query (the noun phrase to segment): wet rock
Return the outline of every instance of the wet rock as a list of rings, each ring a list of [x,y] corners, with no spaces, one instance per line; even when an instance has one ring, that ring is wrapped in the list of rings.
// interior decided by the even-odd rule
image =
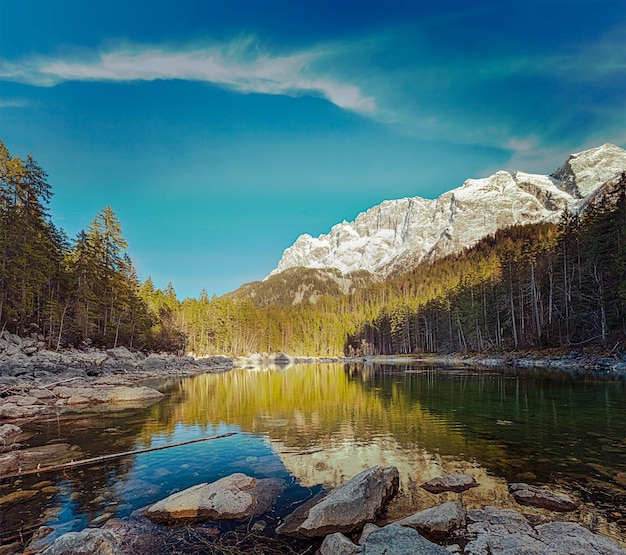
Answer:
[[[320,548],[319,553],[321,555],[355,555],[362,552],[362,547],[354,544],[351,540],[341,533],[337,532],[326,536]]]
[[[109,531],[96,528],[89,528],[79,532],[70,532],[63,535],[56,539],[52,545],[41,552],[41,555],[123,555],[113,534]]]
[[[466,513],[459,502],[451,502],[420,511],[395,523],[406,527],[407,526],[416,530],[421,534],[434,541],[443,539],[452,531],[461,527],[465,524]]]
[[[19,490],[1,497],[0,498],[0,506],[8,506],[6,505],[21,503],[30,499],[34,497],[39,493],[35,490]]]
[[[471,475],[454,473],[442,477],[438,477],[430,480],[421,485],[422,488],[431,493],[454,492],[462,492],[479,485]]]
[[[615,479],[616,482],[623,487],[626,488],[626,472],[620,472],[616,474]]]
[[[74,459],[80,458],[81,453],[67,443],[57,443],[39,447],[17,450],[6,453],[0,454],[0,476],[35,469],[40,467],[64,463]]]
[[[522,505],[548,509],[553,511],[564,512],[569,512],[577,509],[577,504],[565,497],[557,495],[546,489],[537,488],[524,483],[514,483],[509,485],[509,491],[516,501]]]
[[[360,529],[368,522],[373,522],[390,499],[396,494],[399,484],[399,473],[397,468],[376,466],[362,472],[344,484],[335,488],[321,497],[317,497],[300,507],[286,518],[284,522],[277,528],[277,532],[302,538],[310,538],[323,536],[336,532],[348,533]]]
[[[264,479],[258,480],[241,473],[237,473],[212,483],[203,483],[172,495],[146,509],[143,514],[155,523],[164,524],[172,524],[182,522],[219,521],[235,521],[244,519],[252,515],[258,515],[269,510],[284,487],[281,481],[272,479]]]
[[[413,529],[395,524],[391,524],[374,531],[369,535],[363,546],[362,555],[406,555],[410,554],[429,555],[449,555],[449,553],[445,548],[431,542],[426,539]]]

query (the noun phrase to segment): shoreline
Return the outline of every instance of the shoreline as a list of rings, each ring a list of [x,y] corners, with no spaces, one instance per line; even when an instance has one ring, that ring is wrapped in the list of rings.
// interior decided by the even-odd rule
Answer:
[[[489,356],[470,356],[463,354],[440,356],[404,356],[299,358],[281,354],[269,356],[259,355],[234,360],[227,357],[210,357],[203,359],[185,356],[133,353],[122,347],[105,351],[95,349],[57,352],[41,350],[36,353],[15,357],[14,363],[8,365],[0,352],[0,433],[5,423],[22,419],[33,420],[48,415],[50,411],[63,412],[96,411],[149,405],[158,402],[162,395],[144,384],[151,379],[161,380],[169,378],[191,377],[198,374],[224,372],[239,367],[248,367],[258,361],[265,369],[268,362],[279,368],[286,368],[291,364],[332,362],[337,363],[394,364],[398,365],[407,364],[439,365],[453,369],[474,368],[505,371],[518,368],[522,371],[544,368],[554,371],[571,371],[594,375],[610,372],[612,376],[622,380],[624,375],[618,364],[623,363],[615,358],[616,364],[608,367],[603,364],[596,364],[597,357],[578,356],[572,361],[567,357],[535,357],[525,354]],[[40,463],[46,463],[51,456],[75,458],[76,452],[62,450],[62,445],[57,445],[54,452],[41,453],[46,456]],[[25,402],[29,396],[38,404],[31,405],[15,402],[20,395]],[[572,514],[571,518],[580,524],[589,523],[578,514]],[[15,388],[16,395],[4,395],[7,387]],[[130,538],[134,534],[132,527],[128,532]],[[29,389],[18,389],[28,383]],[[14,435],[15,441],[22,441],[18,435]],[[130,522],[124,521],[123,526],[128,526]],[[590,508],[588,514],[593,516]]]

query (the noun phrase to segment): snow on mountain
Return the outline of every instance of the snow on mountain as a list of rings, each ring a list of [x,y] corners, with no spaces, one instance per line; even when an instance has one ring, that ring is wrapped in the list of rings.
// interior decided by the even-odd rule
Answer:
[[[360,270],[365,270],[383,277],[398,269],[409,269],[427,258],[437,258],[460,251],[502,228],[518,224],[538,223],[544,221],[557,222],[565,208],[574,211],[584,206],[586,198],[593,194],[606,182],[626,170],[626,151],[612,144],[606,144],[600,147],[575,154],[551,176],[500,171],[489,177],[481,179],[469,179],[460,187],[445,193],[433,200],[416,197],[386,201],[358,215],[353,222],[344,222],[333,226],[329,233],[316,238],[306,234],[301,235],[292,246],[286,249],[277,267],[270,276],[294,267],[315,268],[335,268],[346,274]]]

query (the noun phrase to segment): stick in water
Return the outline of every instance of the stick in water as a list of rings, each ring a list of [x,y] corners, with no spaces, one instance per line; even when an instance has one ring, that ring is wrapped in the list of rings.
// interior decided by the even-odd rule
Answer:
[[[160,450],[187,445],[211,440],[229,437],[234,435],[238,432],[230,432],[230,433],[184,441],[173,444],[153,447],[100,456],[88,459],[76,461],[40,468],[25,471],[6,475],[0,476],[0,480],[8,478],[19,477],[27,475],[36,474],[81,466],[122,457],[145,453]]]

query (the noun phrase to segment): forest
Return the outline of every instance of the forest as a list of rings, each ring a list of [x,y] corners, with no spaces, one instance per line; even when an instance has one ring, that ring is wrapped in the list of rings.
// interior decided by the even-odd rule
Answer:
[[[459,254],[426,263],[383,282],[360,286],[347,294],[325,284],[314,302],[291,303],[284,295],[272,304],[262,305],[251,297],[229,295],[209,298],[204,289],[199,298],[178,299],[171,283],[165,290],[156,289],[150,277],[141,283],[135,272],[118,219],[110,207],[106,207],[71,241],[51,220],[47,207],[52,194],[46,173],[29,154],[25,160],[11,155],[0,141],[0,328],[23,334],[36,329],[46,338],[48,348],[125,346],[136,349],[187,353],[199,356],[217,354],[235,355],[283,351],[296,356],[319,356],[471,352],[501,352],[558,347],[574,349],[589,345],[614,351],[626,337],[626,173],[607,184],[581,215],[566,213],[558,225],[548,223],[504,229]]]

